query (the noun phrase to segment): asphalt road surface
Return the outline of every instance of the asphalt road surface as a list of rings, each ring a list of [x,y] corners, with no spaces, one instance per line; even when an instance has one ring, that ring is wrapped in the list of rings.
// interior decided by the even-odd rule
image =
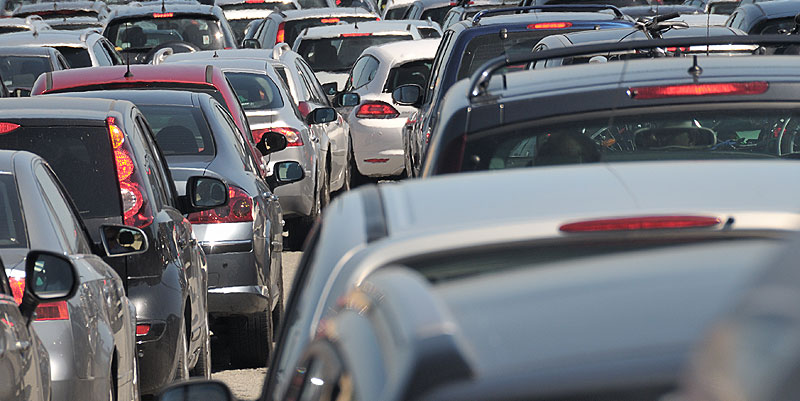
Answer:
[[[232,391],[234,396],[240,400],[256,400],[260,396],[266,373],[266,368],[261,368],[257,369],[236,369],[213,371],[212,378],[225,382]],[[288,295],[302,252],[283,252],[283,270],[285,291],[284,298]]]

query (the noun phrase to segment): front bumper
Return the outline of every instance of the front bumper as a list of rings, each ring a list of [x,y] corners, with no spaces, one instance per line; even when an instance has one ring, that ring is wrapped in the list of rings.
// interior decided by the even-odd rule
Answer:
[[[208,290],[209,314],[217,316],[236,315],[251,314],[265,311],[269,309],[269,289],[265,286],[254,286],[237,286],[213,288]]]
[[[403,117],[387,119],[374,119],[358,118],[352,115],[349,121],[354,156],[358,170],[362,175],[374,177],[383,177],[399,175],[405,170],[405,154],[402,135],[407,118]],[[374,160],[369,162],[365,160]]]

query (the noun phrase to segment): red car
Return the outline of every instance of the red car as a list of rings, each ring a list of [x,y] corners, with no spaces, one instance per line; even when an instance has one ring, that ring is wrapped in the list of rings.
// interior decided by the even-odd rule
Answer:
[[[219,68],[210,65],[169,64],[165,65],[130,65],[130,74],[128,74],[128,67],[124,65],[94,68],[85,70],[78,69],[50,72],[40,75],[33,85],[31,96],[53,93],[80,92],[115,89],[168,89],[207,93],[226,106],[238,129],[245,138],[256,160],[261,160],[261,155],[253,145],[253,138],[244,112],[232,88]],[[264,176],[263,166],[259,166],[262,170]]]

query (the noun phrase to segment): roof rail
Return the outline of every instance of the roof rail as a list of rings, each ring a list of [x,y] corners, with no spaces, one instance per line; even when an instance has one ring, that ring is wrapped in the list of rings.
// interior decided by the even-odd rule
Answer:
[[[470,100],[486,94],[491,77],[497,71],[507,66],[557,58],[564,58],[590,54],[599,54],[615,52],[657,48],[698,46],[731,45],[735,44],[744,45],[775,46],[800,45],[800,35],[762,35],[744,36],[731,35],[729,36],[672,38],[668,39],[654,39],[581,45],[530,53],[514,57],[502,56],[489,60],[478,69],[470,78],[470,86],[468,94]]]
[[[606,10],[611,10],[615,14],[615,18],[620,19],[625,18],[625,15],[616,7],[611,5],[593,4],[589,4],[585,5],[547,5],[537,6],[515,7],[504,8],[483,10],[478,12],[473,18],[472,25],[477,25],[483,17],[512,12],[517,12],[538,10],[554,12],[596,12]]]

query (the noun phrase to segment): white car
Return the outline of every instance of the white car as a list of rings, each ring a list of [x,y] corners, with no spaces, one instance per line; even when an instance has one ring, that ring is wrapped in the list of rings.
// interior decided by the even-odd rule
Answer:
[[[349,122],[354,164],[352,170],[354,179],[363,181],[363,177],[388,177],[406,174],[406,149],[403,138],[403,130],[409,116],[416,111],[417,107],[400,105],[392,100],[392,93],[398,86],[412,84],[425,87],[428,81],[430,71],[440,40],[436,39],[396,42],[367,48],[356,62],[345,84],[344,92],[357,94],[361,101],[353,107],[343,107],[339,110]]]

